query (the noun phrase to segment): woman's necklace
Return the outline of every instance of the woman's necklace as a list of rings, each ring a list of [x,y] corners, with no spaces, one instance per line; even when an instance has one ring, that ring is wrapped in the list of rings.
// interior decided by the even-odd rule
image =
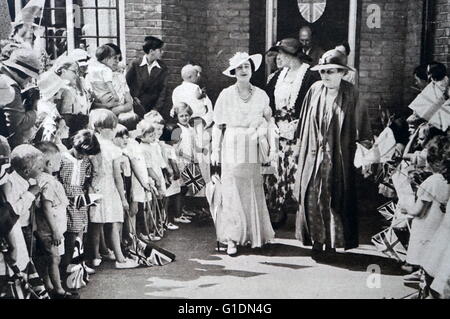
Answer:
[[[236,88],[238,95],[240,98],[244,103],[248,103],[250,100],[252,96],[253,92],[253,88],[250,84],[249,91],[249,92],[247,96],[243,96],[237,84],[236,87]]]

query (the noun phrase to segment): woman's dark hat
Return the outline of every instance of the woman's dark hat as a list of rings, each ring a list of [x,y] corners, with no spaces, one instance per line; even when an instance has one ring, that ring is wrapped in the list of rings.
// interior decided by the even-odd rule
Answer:
[[[279,52],[280,50],[286,53],[297,57],[303,61],[308,62],[312,62],[312,58],[302,52],[302,48],[303,48],[302,44],[297,39],[293,38],[288,38],[280,41],[276,43],[276,45],[270,48],[266,53],[276,51],[274,52]]]
[[[353,70],[352,68],[347,65],[348,60],[346,55],[340,51],[333,49],[334,50],[327,51],[322,57],[319,61],[318,65],[314,66],[311,70],[312,71],[318,71],[326,69],[336,69]]]

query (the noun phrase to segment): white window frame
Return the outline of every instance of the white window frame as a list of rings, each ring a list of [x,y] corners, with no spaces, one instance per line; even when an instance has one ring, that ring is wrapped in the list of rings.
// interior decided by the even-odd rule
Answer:
[[[68,44],[68,50],[69,52],[75,48],[74,20],[73,9],[73,0],[66,0],[66,16]],[[123,60],[126,60],[126,50],[125,13],[125,0],[116,0],[119,4],[119,31],[118,29],[120,42],[117,44],[121,47],[122,55]]]

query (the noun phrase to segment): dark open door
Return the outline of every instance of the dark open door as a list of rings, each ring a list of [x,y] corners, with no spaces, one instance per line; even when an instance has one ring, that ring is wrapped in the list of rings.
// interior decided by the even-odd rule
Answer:
[[[337,44],[348,40],[349,18],[349,14],[350,0],[328,0],[322,15],[318,20],[313,23],[308,22],[302,15],[299,8],[299,3],[306,4],[319,4],[326,1],[309,0],[283,0],[278,2],[277,37],[278,40],[290,37],[298,38],[298,31],[303,26],[310,26],[314,34],[314,42],[326,50],[334,48]],[[311,7],[317,14],[317,8]]]

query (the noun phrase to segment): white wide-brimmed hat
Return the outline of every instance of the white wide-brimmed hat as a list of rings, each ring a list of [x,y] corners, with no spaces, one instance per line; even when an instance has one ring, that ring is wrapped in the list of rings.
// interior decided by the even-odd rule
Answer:
[[[15,96],[15,91],[12,86],[7,82],[9,82],[6,76],[2,75],[0,75],[0,105],[7,105],[13,101]]]
[[[21,71],[32,78],[38,78],[41,67],[40,63],[39,58],[34,51],[23,48],[19,48],[12,53],[9,59],[2,63],[7,66]]]
[[[229,61],[229,66],[224,72],[223,70],[223,74],[229,77],[236,77],[235,75],[231,74],[231,71],[234,70],[241,65],[246,62],[250,60],[252,61],[255,67],[255,71],[258,70],[261,65],[262,61],[262,55],[260,54],[249,55],[247,52],[237,52]]]
[[[50,99],[58,93],[65,85],[65,81],[58,76],[55,72],[51,71],[47,71],[41,75],[37,83],[40,91],[42,100],[48,100]]]

